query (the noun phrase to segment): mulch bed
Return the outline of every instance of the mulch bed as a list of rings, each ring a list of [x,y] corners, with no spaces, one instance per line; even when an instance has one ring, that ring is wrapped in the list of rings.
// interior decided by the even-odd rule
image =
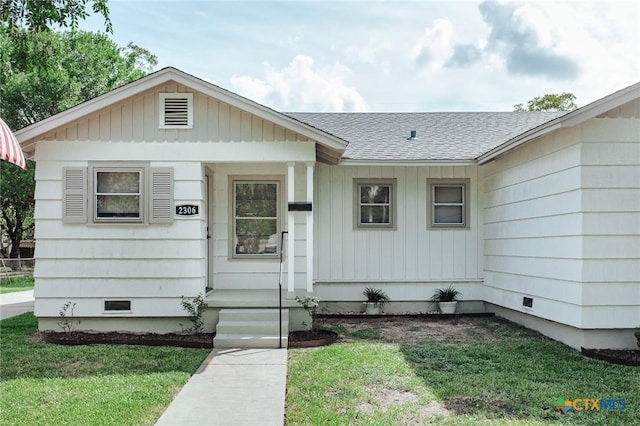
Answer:
[[[338,339],[338,334],[335,332],[327,330],[310,330],[308,331],[294,331],[289,333],[288,340],[288,347],[291,348],[315,347],[328,345],[333,343]]]
[[[41,342],[65,345],[117,344],[153,346],[169,346],[191,348],[213,348],[214,333],[182,334],[168,333],[170,334],[108,332],[103,333],[73,332],[69,333],[48,331],[36,333],[34,339]],[[289,347],[313,347],[331,344],[337,340],[338,334],[332,331],[320,330],[318,331],[294,331],[289,334]]]
[[[179,334],[171,333],[167,334],[145,333],[131,333],[109,332],[102,333],[72,332],[71,333],[46,331],[37,333],[36,338],[44,342],[65,345],[115,344],[139,345],[150,346],[170,346],[192,348],[212,348],[215,334],[211,333],[185,334]]]
[[[582,354],[590,358],[606,361],[615,364],[631,366],[640,366],[640,350],[628,349],[630,350],[600,349],[591,349],[581,348]]]

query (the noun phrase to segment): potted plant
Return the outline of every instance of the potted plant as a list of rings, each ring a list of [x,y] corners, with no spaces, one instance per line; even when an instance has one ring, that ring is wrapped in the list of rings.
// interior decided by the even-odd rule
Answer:
[[[433,296],[429,299],[431,302],[438,303],[439,308],[441,312],[447,314],[451,314],[455,313],[456,308],[459,295],[462,294],[452,286],[451,284],[448,288],[435,289]]]
[[[366,313],[369,314],[375,315],[380,313],[385,304],[387,304],[390,300],[389,296],[382,289],[378,289],[370,287],[366,287],[363,292],[363,295],[368,299],[364,303],[366,307]]]

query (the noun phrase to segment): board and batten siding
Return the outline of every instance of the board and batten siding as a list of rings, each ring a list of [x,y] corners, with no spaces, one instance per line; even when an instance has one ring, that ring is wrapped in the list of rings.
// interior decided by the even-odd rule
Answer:
[[[308,141],[306,137],[199,92],[195,92],[179,84],[171,83],[147,91],[122,101],[115,105],[103,109],[85,118],[77,120],[63,127],[53,130],[40,139],[51,141],[86,141],[163,142],[243,142],[257,141],[261,142],[284,141]],[[159,93],[186,93],[193,93],[193,108],[194,114],[193,129],[159,129],[160,110]]]
[[[213,210],[212,220],[213,250],[213,288],[218,289],[278,289],[280,262],[277,257],[259,259],[255,258],[232,258],[233,250],[232,241],[232,204],[231,183],[234,178],[248,179],[280,178],[279,226],[281,231],[288,230],[287,215],[287,163],[248,164],[244,163],[227,164],[218,163],[211,165],[213,184],[210,193]],[[295,253],[293,257],[286,253],[287,239],[284,240],[285,254],[282,282],[284,289],[287,284],[287,264],[292,258],[295,263],[295,290],[306,289],[306,217],[304,212],[298,212],[294,214],[295,224]],[[295,201],[306,201],[306,168],[303,163],[297,163],[295,169]],[[280,242],[280,235],[278,235],[278,245]]]
[[[396,166],[392,167],[370,166],[328,166],[319,164],[316,171],[315,218],[315,276],[324,300],[362,300],[361,292],[364,286],[383,286],[393,300],[427,300],[435,287],[455,282],[467,300],[481,300],[479,281],[482,277],[481,241],[482,237],[481,222],[478,211],[477,166]],[[427,178],[470,179],[470,225],[468,229],[427,229]],[[395,229],[354,229],[354,179],[377,178],[396,179],[397,199]],[[427,287],[424,283],[434,284]]]
[[[592,119],[581,125],[561,129],[503,155],[481,168],[485,229],[484,256],[485,300],[496,305],[578,328],[634,328],[640,320],[639,256],[639,161],[638,120]],[[524,296],[533,298],[533,308],[523,307]]]

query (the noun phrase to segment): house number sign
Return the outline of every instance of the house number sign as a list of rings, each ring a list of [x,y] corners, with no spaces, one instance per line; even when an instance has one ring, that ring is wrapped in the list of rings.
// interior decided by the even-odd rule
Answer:
[[[199,213],[199,206],[197,205],[179,205],[177,206],[176,207],[176,215],[183,216],[191,216],[198,215]]]

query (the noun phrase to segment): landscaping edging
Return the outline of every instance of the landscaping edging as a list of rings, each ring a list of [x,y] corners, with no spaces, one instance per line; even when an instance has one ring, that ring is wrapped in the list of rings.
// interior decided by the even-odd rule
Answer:
[[[433,313],[385,313],[377,315],[373,315],[364,313],[342,313],[320,314],[315,315],[318,318],[356,318],[360,319],[373,318],[395,318],[399,317],[404,318],[423,318],[445,319],[468,318],[473,318],[494,317],[495,313],[488,312],[480,313],[464,313],[444,314],[435,312]]]
[[[288,348],[304,348],[325,346],[334,343],[338,337],[338,333],[327,330],[320,330],[316,331],[293,331],[289,333]]]
[[[631,349],[625,350],[603,349],[588,349],[581,346],[581,353],[587,357],[594,359],[602,360],[614,364],[640,367],[640,350]]]

